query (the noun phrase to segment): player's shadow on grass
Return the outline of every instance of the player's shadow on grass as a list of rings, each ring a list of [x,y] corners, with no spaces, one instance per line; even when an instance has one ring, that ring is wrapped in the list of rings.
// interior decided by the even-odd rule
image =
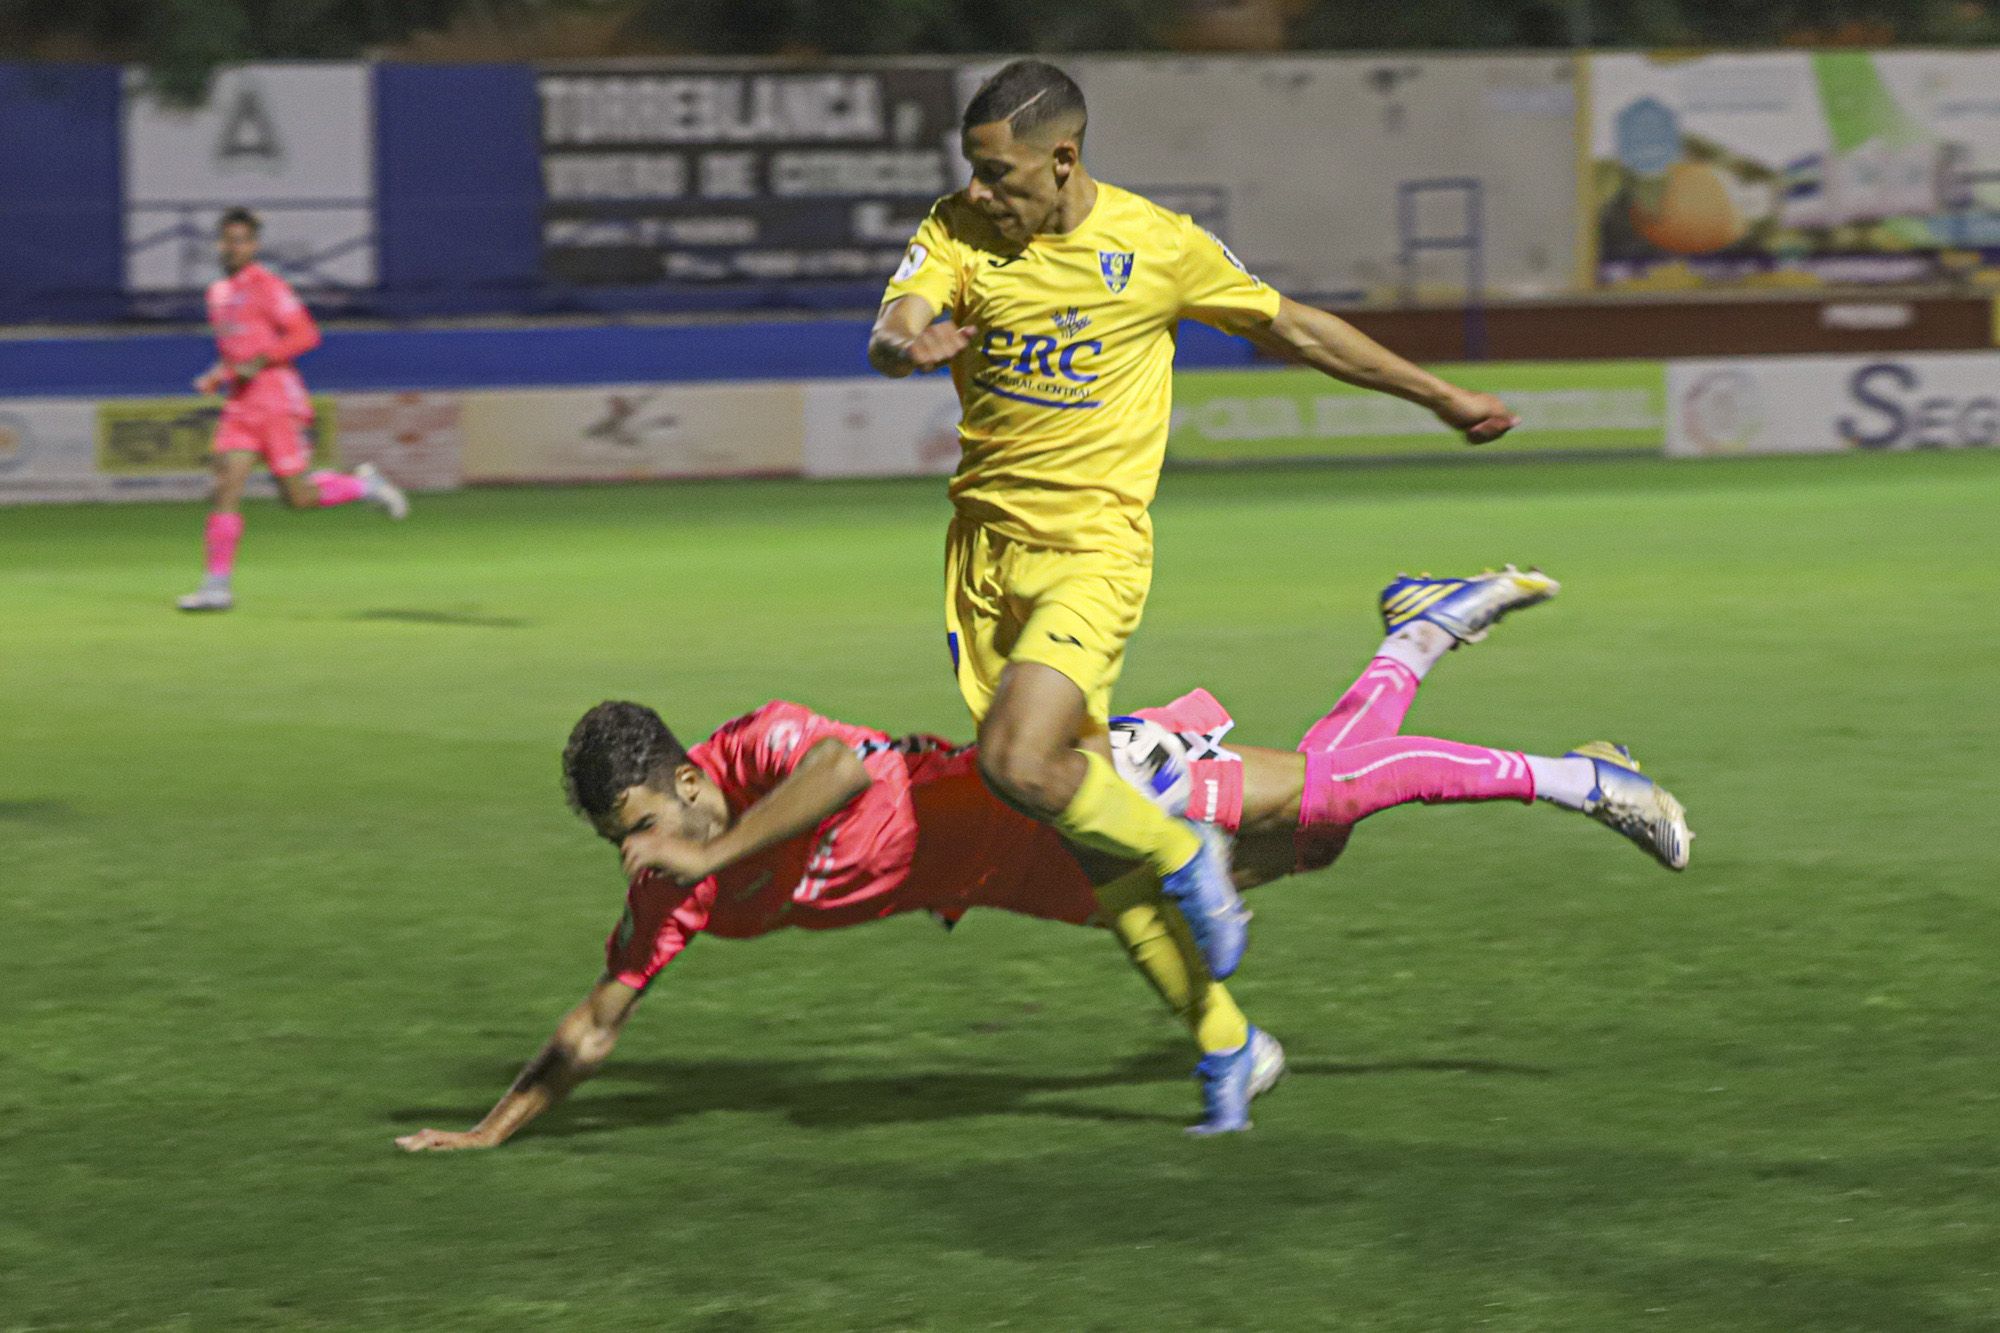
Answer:
[[[1163,1083],[1190,1083],[1191,1056],[1178,1045],[1136,1055],[1107,1068],[1057,1075],[944,1069],[856,1076],[830,1073],[823,1062],[788,1060],[634,1061],[610,1066],[596,1083],[534,1126],[536,1136],[569,1137],[643,1126],[655,1127],[711,1111],[777,1113],[804,1129],[929,1122],[985,1115],[1028,1115],[1118,1123],[1181,1124],[1192,1118],[1188,1112],[1160,1113],[1096,1104],[1063,1095]],[[1552,1069],[1480,1060],[1418,1059],[1365,1064],[1298,1059],[1289,1066],[1292,1076],[1307,1077],[1424,1073],[1553,1077]],[[408,1108],[391,1113],[394,1123],[470,1123],[485,1111],[482,1107]],[[513,1070],[480,1069],[477,1078],[503,1085]],[[655,1085],[640,1091],[617,1091],[615,1085],[637,1081]]]
[[[58,822],[69,818],[77,812],[68,802],[50,798],[29,798],[25,799],[0,799],[0,822],[31,823]]]
[[[1288,1061],[1288,1074],[1311,1076],[1360,1076],[1407,1073],[1437,1073],[1519,1077],[1543,1079],[1557,1077],[1560,1072],[1548,1067],[1479,1059],[1454,1059],[1426,1058],[1361,1063],[1293,1059]]]
[[[360,621],[387,622],[488,628],[525,628],[532,623],[525,618],[493,615],[478,611],[429,608],[380,608],[356,612],[349,618]]]

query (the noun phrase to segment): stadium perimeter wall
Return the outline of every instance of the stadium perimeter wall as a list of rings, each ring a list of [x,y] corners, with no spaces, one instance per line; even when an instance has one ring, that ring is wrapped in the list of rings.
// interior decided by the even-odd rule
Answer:
[[[890,381],[868,374],[862,362],[865,322],[824,320],[779,324],[492,330],[334,331],[304,365],[315,394],[315,444],[323,460],[348,465],[371,460],[418,491],[484,484],[603,482],[753,475],[824,477],[921,475],[948,472],[956,461],[957,400],[945,376]],[[1472,454],[1421,410],[1304,372],[1258,364],[1245,344],[1191,324],[1182,335],[1169,461],[1184,464],[1238,465],[1320,459],[1471,457],[1507,453],[1634,451],[1681,456],[1990,445],[2000,442],[2000,353],[1983,351],[1462,363],[1442,367],[1455,380],[1502,395],[1525,417],[1503,450]],[[0,342],[0,503],[195,498],[203,494],[217,404],[182,389],[213,353],[198,335]]]
[[[201,107],[163,106],[136,71],[106,65],[0,64],[0,324],[196,318],[220,209],[246,203],[266,214],[268,258],[323,311],[397,318],[446,315],[866,309],[930,201],[962,183],[956,116],[993,59],[881,59],[798,65],[766,60],[465,65],[272,62],[221,70]],[[1089,150],[1096,171],[1196,217],[1282,289],[1351,305],[1546,300],[1592,292],[1791,292],[1876,284],[1979,291],[2000,287],[2000,103],[1986,94],[2000,74],[2000,50],[1065,58],[1095,107]]]

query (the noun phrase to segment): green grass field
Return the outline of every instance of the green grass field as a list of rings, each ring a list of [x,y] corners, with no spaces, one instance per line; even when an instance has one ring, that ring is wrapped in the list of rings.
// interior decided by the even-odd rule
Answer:
[[[1205,683],[1233,706],[1243,740],[1289,746],[1359,668],[1376,639],[1372,594],[1396,570],[1539,561],[1566,589],[1432,674],[1410,729],[1544,752],[1602,736],[1624,740],[1687,801],[1700,836],[1692,870],[1674,878],[1605,830],[1543,807],[1407,808],[1371,821],[1335,870],[1266,888],[1238,996],[1290,1049],[1294,1073],[1237,1140],[1189,1142],[1191,1053],[1103,935],[982,913],[948,937],[922,918],[830,935],[699,943],[655,986],[602,1079],[500,1152],[408,1158],[395,1134],[474,1122],[594,977],[622,896],[613,855],[562,807],[556,759],[574,716],[606,696],[651,701],[689,737],[778,694],[891,730],[967,731],[941,644],[942,484],[766,484],[475,493],[424,500],[401,528],[361,510],[301,516],[252,507],[233,615],[194,619],[168,609],[198,572],[199,510],[153,506],[0,511],[0,1328],[223,1327],[809,1329],[1967,1330],[2000,1328],[2000,868],[1992,804],[2000,731],[2000,454],[1689,464],[1637,462],[1172,475],[1160,505],[1156,591],[1120,694],[1132,705]]]

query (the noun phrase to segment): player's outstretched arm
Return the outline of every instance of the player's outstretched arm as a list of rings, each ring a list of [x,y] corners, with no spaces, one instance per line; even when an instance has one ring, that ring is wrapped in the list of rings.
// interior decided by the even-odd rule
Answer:
[[[846,742],[829,736],[811,746],[789,772],[717,837],[707,842],[694,842],[653,826],[632,832],[621,845],[625,872],[629,877],[650,869],[667,875],[686,888],[772,846],[809,832],[870,788],[873,781],[862,759]]]
[[[934,370],[947,364],[977,336],[976,328],[955,326],[950,320],[936,321],[937,310],[926,298],[914,295],[903,295],[883,306],[871,333],[868,352],[869,364],[880,373],[893,378]]]
[[[1267,324],[1245,320],[1234,322],[1230,329],[1275,356],[1311,367],[1344,382],[1396,396],[1428,409],[1446,424],[1461,432],[1469,443],[1482,444],[1500,438],[1520,422],[1495,395],[1474,392],[1452,385],[1382,346],[1348,322],[1328,312],[1281,297],[1278,314]]]
[[[456,1132],[427,1128],[395,1139],[397,1146],[408,1152],[461,1150],[497,1147],[592,1076],[608,1057],[641,992],[608,976],[601,978],[584,1000],[561,1020],[552,1037],[483,1120],[470,1131]]]

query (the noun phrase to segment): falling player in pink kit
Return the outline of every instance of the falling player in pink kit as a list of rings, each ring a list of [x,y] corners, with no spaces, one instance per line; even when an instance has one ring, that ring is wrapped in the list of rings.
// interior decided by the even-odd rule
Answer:
[[[981,783],[976,750],[922,735],[898,740],[778,700],[728,724],[693,749],[683,749],[655,712],[635,703],[601,703],[577,723],[563,757],[570,803],[620,849],[629,887],[624,915],[607,942],[604,974],[484,1120],[468,1132],[425,1129],[396,1140],[407,1151],[496,1147],[593,1073],[609,1055],[638,998],[697,934],[749,939],[788,926],[829,930],[922,910],[952,924],[976,906],[1110,929],[1190,1032],[1225,1015],[1244,1022],[1222,982],[1159,970],[1158,962],[1189,956],[1165,935],[1187,929],[1178,916],[1128,911],[1151,895],[1096,892],[1055,831],[1006,807]],[[1671,870],[1686,867],[1691,836],[1681,804],[1642,774],[1623,747],[1594,742],[1558,759],[1400,733],[1422,678],[1449,649],[1481,639],[1501,616],[1555,595],[1553,579],[1512,570],[1465,579],[1397,579],[1381,597],[1388,636],[1360,677],[1292,751],[1227,746],[1234,719],[1206,690],[1113,723],[1118,774],[1170,810],[1231,833],[1239,889],[1332,863],[1367,816],[1401,804],[1538,800],[1585,813],[1623,834]],[[1206,1134],[1249,1129],[1248,1104],[1283,1073],[1283,1050],[1270,1036],[1250,1027],[1251,1056],[1231,1083],[1200,1063]],[[1166,759],[1136,738],[1165,738]]]
[[[284,281],[256,261],[261,225],[250,210],[235,207],[223,215],[218,226],[218,252],[226,276],[211,284],[205,297],[220,359],[193,382],[198,392],[226,394],[213,450],[215,482],[205,534],[206,574],[200,590],[177,600],[183,611],[221,611],[233,607],[232,576],[236,550],[243,528],[241,497],[256,460],[261,456],[276,480],[285,504],[296,510],[335,506],[365,499],[381,505],[393,518],[405,518],[409,506],[401,490],[369,464],[347,474],[324,469],[307,473],[311,454],[303,429],[313,416],[310,401],[293,361],[319,344],[320,334],[308,311]]]

